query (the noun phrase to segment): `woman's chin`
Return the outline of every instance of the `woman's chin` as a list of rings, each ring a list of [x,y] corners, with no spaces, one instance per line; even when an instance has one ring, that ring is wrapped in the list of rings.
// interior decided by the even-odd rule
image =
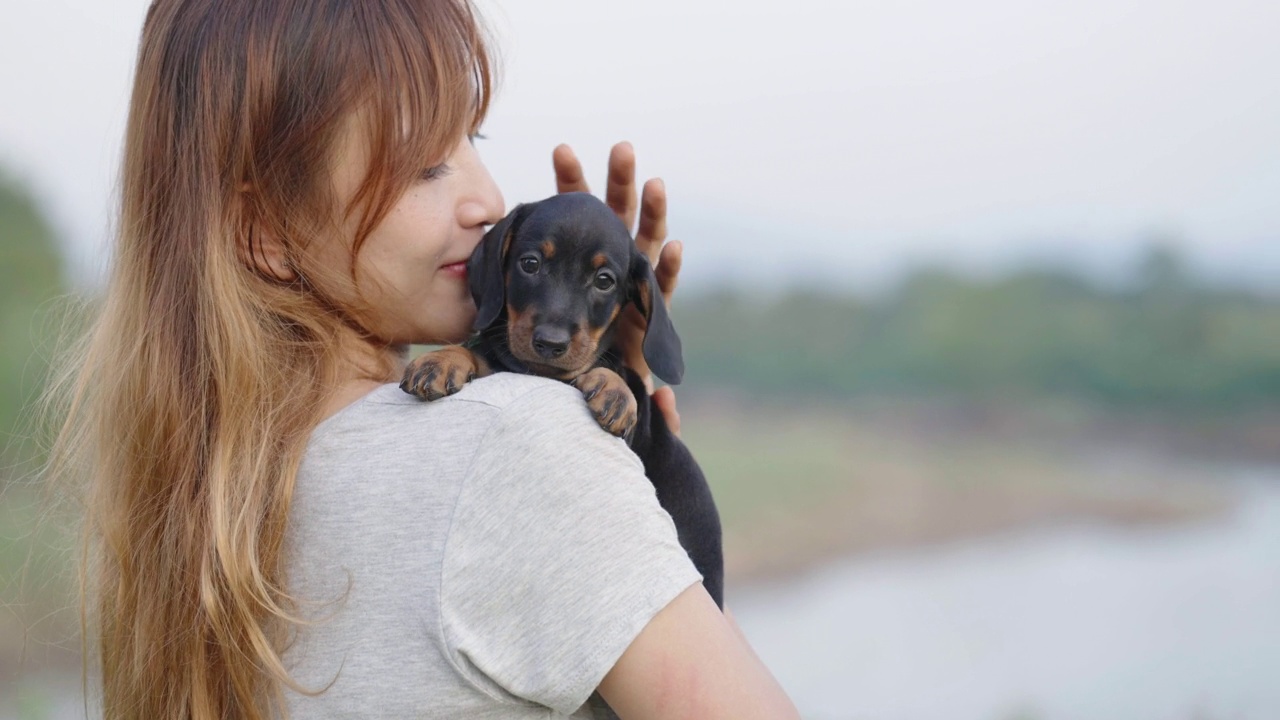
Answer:
[[[431,330],[433,331],[422,335],[433,339],[418,344],[440,345],[458,344],[467,340],[472,332],[472,323],[474,319],[474,310],[464,315]]]
[[[413,344],[428,345],[444,345],[461,343],[468,339],[472,332],[472,325],[476,316],[476,309],[473,303],[468,299],[464,302],[438,300],[429,304],[425,303],[418,309],[408,310],[405,314],[409,317],[416,316],[419,320],[414,325]]]

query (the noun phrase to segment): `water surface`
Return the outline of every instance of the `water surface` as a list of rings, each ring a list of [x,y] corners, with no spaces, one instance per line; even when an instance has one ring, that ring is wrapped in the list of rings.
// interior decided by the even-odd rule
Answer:
[[[1280,719],[1280,471],[1240,474],[1240,508],[1227,519],[1192,526],[1153,528],[1082,525],[1014,534],[923,550],[866,557],[835,563],[783,586],[744,589],[727,598],[746,635],[809,720],[1006,720],[1267,719]]]

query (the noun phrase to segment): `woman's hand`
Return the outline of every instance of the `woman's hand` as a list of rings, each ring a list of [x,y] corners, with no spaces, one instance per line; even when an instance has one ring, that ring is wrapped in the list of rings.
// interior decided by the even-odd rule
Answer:
[[[651,394],[651,401],[661,411],[669,429],[678,437],[680,436],[680,417],[678,413],[674,391],[670,386],[664,386]]]
[[[637,213],[639,209],[639,224],[634,236],[637,247],[647,256],[654,269],[664,301],[670,307],[682,260],[682,244],[677,240],[664,245],[667,235],[667,200],[663,180],[654,178],[645,183],[637,205],[634,150],[629,143],[622,142],[615,145],[610,153],[605,200],[630,231],[635,227]],[[646,325],[644,318],[634,306],[628,306],[620,319],[616,340],[623,354],[624,363],[640,375],[652,395],[653,391],[652,376],[641,349]],[[552,153],[558,193],[590,192],[579,161],[567,145],[560,145]],[[673,394],[659,405],[671,424],[675,406]],[[673,429],[678,428],[677,417]]]

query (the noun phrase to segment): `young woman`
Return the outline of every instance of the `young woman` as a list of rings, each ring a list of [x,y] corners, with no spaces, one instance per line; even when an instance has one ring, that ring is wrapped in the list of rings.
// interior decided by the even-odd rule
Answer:
[[[155,0],[145,20],[126,139],[119,233],[106,297],[75,380],[58,462],[78,461],[90,476],[86,596],[106,718],[422,717],[531,718],[591,716],[596,690],[622,718],[793,717],[791,703],[705,592],[633,454],[595,424],[576,389],[551,380],[505,374],[479,380],[448,400],[421,404],[396,388],[409,344],[463,340],[474,317],[463,265],[487,227],[503,216],[504,202],[470,142],[489,105],[491,63],[472,8],[462,0]],[[629,224],[636,214],[633,155],[624,144],[611,157],[608,199]],[[643,197],[639,240],[656,262],[665,236],[665,197],[660,183],[649,183]],[[585,190],[577,160],[563,147],[554,160],[560,190]],[[679,270],[679,246],[661,252],[661,282],[669,294]],[[674,420],[673,398],[660,400]]]

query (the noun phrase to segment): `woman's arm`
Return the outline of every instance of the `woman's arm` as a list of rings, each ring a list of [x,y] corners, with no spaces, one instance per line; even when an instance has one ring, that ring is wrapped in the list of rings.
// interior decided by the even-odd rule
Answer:
[[[645,626],[600,684],[599,692],[622,720],[662,719],[666,720],[732,718],[736,720],[800,718],[795,706],[755,654],[729,617],[721,612],[699,582],[676,597]]]
[[[599,691],[622,720],[705,718],[799,718],[796,708],[755,654],[729,615],[721,613],[701,583],[695,584],[676,597],[648,623],[601,682]],[[682,262],[682,246],[679,242],[667,243],[667,201],[664,183],[656,179],[646,182],[638,205],[635,181],[635,154],[629,143],[618,143],[610,152],[606,201],[630,230],[640,214],[635,242],[654,267],[665,302],[670,304]],[[651,389],[652,383],[641,350],[645,322],[634,311],[626,317],[618,335],[628,366],[640,373]],[[558,192],[589,192],[580,164],[570,148],[562,145],[552,153]],[[669,388],[661,388],[653,398],[677,436],[681,428],[674,395]]]

